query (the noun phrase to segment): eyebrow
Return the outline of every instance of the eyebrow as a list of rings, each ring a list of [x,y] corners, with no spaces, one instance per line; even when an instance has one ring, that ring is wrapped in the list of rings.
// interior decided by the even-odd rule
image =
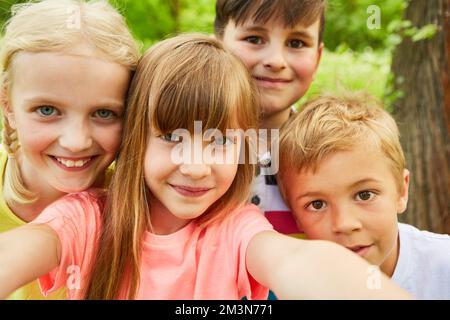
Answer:
[[[360,185],[367,183],[380,183],[380,181],[374,178],[366,178],[357,181],[349,186],[348,189],[352,189]],[[310,192],[303,193],[296,197],[296,201],[306,197],[319,197],[323,196],[323,193],[319,191],[308,191]]]
[[[110,108],[118,110],[121,110],[125,108],[125,106],[124,104],[114,100],[109,100],[111,101],[102,101],[104,102],[91,106],[94,108]]]
[[[357,181],[351,185],[350,184],[349,188],[353,188],[359,185],[361,185],[367,183],[380,183],[381,181],[374,178],[364,178],[366,179],[362,179],[358,181]]]
[[[266,32],[269,30],[265,28],[264,27],[255,25],[248,26],[242,25],[244,26],[240,27],[246,31],[257,32]]]
[[[30,104],[39,104],[59,106],[67,107],[67,104],[61,101],[56,98],[47,96],[49,97],[36,97],[26,98],[24,99],[25,103]],[[89,107],[96,108],[111,108],[116,110],[117,111],[121,110],[125,108],[124,104],[116,100],[104,100],[106,101],[101,101],[101,102],[91,106]]]
[[[309,191],[311,192],[307,192],[296,197],[296,201],[297,201],[303,198],[308,197],[318,197],[322,196],[322,193],[317,191]]]
[[[302,30],[294,30],[296,31],[290,33],[290,36],[305,38],[309,40],[315,40],[316,38],[310,33],[306,31]],[[241,27],[244,31],[249,32],[268,32],[268,29],[262,26],[256,25],[246,26],[244,25]]]
[[[38,96],[36,97],[24,98],[24,102],[28,104],[47,104],[64,105],[64,103],[63,103],[56,98],[47,96],[48,97]]]
[[[292,33],[291,32],[291,36],[297,36],[295,37],[305,38],[309,40],[316,40],[316,37],[315,37],[309,33],[305,31],[296,31]]]

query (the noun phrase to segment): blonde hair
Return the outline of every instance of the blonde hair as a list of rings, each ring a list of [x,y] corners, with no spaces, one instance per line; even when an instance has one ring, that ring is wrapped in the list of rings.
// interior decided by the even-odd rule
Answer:
[[[402,189],[403,171],[405,167],[405,160],[399,139],[399,132],[395,121],[389,113],[384,110],[382,104],[373,97],[365,93],[344,93],[342,97],[329,95],[320,97],[305,104],[300,112],[292,116],[281,129],[280,136],[280,170],[279,174],[280,190],[284,197],[283,176],[288,174],[289,169],[299,172],[303,170],[311,170],[315,171],[320,164],[328,155],[341,151],[347,151],[359,146],[367,146],[381,150],[390,163],[399,193]]]
[[[125,122],[123,139],[103,218],[103,227],[100,242],[100,247],[88,289],[85,295],[86,299],[113,299],[117,297],[120,288],[124,285],[128,288],[128,298],[133,299],[138,289],[141,243],[145,230],[151,229],[148,198],[152,196],[146,185],[144,178],[144,158],[150,131],[156,130],[164,134],[179,128],[192,129],[195,120],[203,120],[204,129],[213,128],[223,129],[228,128],[257,129],[259,110],[252,81],[244,65],[235,57],[224,49],[221,43],[208,36],[196,34],[185,34],[158,43],[147,52],[140,62],[131,85],[128,109]],[[202,226],[222,218],[236,206],[246,201],[255,169],[253,165],[247,162],[238,165],[237,173],[229,190],[201,216],[195,222]],[[245,151],[249,150],[248,141],[244,141],[246,145]],[[131,276],[123,277],[126,270]]]
[[[12,11],[13,15],[6,25],[0,52],[0,58],[1,74],[0,83],[5,99],[12,83],[12,63],[16,54],[21,51],[32,52],[45,52],[52,51],[72,53],[79,44],[86,44],[102,57],[113,62],[124,66],[131,70],[135,70],[139,57],[139,49],[130,32],[122,16],[106,1],[101,0],[85,2],[80,0],[45,0],[37,2],[32,2],[13,6]],[[20,171],[19,162],[15,158],[20,145],[15,130],[11,127],[5,114],[3,114],[3,145],[9,156],[5,173],[3,190],[6,201],[24,204],[31,203],[36,200],[36,195],[25,187]],[[2,100],[2,104],[9,103]]]

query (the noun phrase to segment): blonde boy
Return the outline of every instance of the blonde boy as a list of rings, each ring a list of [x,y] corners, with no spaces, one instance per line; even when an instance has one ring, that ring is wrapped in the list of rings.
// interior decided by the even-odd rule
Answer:
[[[397,223],[397,216],[407,209],[409,173],[405,168],[405,160],[399,140],[398,128],[392,118],[373,97],[361,94],[342,98],[329,96],[321,97],[306,104],[300,113],[291,117],[281,130],[280,141],[280,170],[278,178],[281,193],[291,209],[299,228],[303,230],[309,239],[329,240],[343,245],[379,268],[399,285],[419,299],[450,299],[450,237],[419,230],[409,225]]]

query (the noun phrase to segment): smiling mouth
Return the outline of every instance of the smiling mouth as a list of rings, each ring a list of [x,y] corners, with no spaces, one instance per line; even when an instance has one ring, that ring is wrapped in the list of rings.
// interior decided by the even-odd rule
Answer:
[[[346,248],[361,256],[364,256],[369,250],[372,246],[373,245],[366,245],[368,246],[360,245],[362,246],[358,246],[348,247]]]
[[[83,158],[73,158],[71,159],[53,156],[49,156],[60,166],[66,169],[78,170],[83,169],[89,166],[92,162],[92,160],[96,158],[98,156],[94,156]]]
[[[184,186],[169,184],[175,191],[184,196],[191,197],[198,197],[202,196],[211,190],[213,189],[211,188],[197,187]]]
[[[288,83],[292,81],[290,80],[277,78],[273,78],[265,77],[254,76],[255,79],[259,81],[262,81],[272,83]]]
[[[265,77],[259,77],[255,76],[253,77],[256,81],[256,83],[260,88],[270,90],[284,90],[291,82],[290,80],[282,79],[269,78]]]

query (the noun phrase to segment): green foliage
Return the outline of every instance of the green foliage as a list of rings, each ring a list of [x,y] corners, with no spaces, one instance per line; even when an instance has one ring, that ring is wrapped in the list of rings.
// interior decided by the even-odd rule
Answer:
[[[171,15],[169,6],[167,0],[115,0],[110,2],[117,7],[126,18],[127,22],[136,38],[142,41],[146,47],[159,40],[175,32],[175,21]]]
[[[329,0],[328,3],[326,25],[324,40],[326,45],[330,50],[334,50],[344,43],[354,50],[360,51],[368,47],[375,49],[383,49],[389,46],[391,39],[392,31],[389,30],[388,26],[393,23],[401,23],[403,11],[407,7],[408,1],[404,0]],[[374,18],[379,18],[380,23],[379,28],[369,28],[368,23]],[[375,5],[375,11],[371,10]],[[379,17],[377,14],[377,10],[379,10]]]
[[[403,11],[407,4],[408,0],[329,0],[326,18],[325,41],[327,48],[333,51],[343,44],[356,51],[361,51],[368,47],[379,50],[387,47],[390,43],[392,34],[398,30],[391,27],[401,24]],[[212,33],[215,10],[215,0],[110,0],[125,16],[135,36],[145,44],[148,45],[178,31],[195,31]],[[13,3],[24,2],[24,0],[0,0],[0,23],[9,18],[10,8]],[[380,9],[380,29],[369,29],[367,25],[371,15],[369,8],[374,5]],[[170,3],[178,3],[179,9],[179,16],[174,16],[170,9]],[[426,35],[430,35],[430,28],[423,31]],[[419,38],[424,35],[420,33]]]
[[[183,8],[180,19],[180,30],[186,32],[193,32],[214,33],[213,23],[215,14],[215,1],[209,0],[184,0],[183,4]]]
[[[2,24],[10,17],[11,13],[11,9],[12,5],[24,2],[26,2],[26,0],[0,0],[0,23],[2,23]]]
[[[178,0],[179,10],[179,15],[175,16],[171,11],[169,1],[165,0],[116,0],[111,1],[122,13],[126,17],[127,21],[135,36],[144,43],[145,48],[156,42],[171,35],[181,32],[194,32],[213,33],[213,23],[215,12],[215,0],[198,0],[194,1],[188,0]]]
[[[432,38],[436,33],[438,29],[436,25],[432,24],[429,24],[419,29],[416,29],[416,33],[412,36],[412,40],[415,42]]]
[[[394,90],[394,85],[403,79],[394,79],[390,71],[391,57],[396,47],[405,37],[410,37],[414,42],[428,39],[436,33],[437,29],[436,25],[428,25],[420,27],[413,26],[411,22],[402,19],[403,12],[410,0],[329,0],[326,16],[326,25],[324,39],[326,49],[316,79],[308,93],[307,97],[318,91],[335,91],[339,87],[356,90],[366,89],[376,96],[384,100],[388,106],[403,94]],[[215,0],[110,0],[124,15],[135,37],[143,43],[145,49],[161,39],[179,32],[195,31],[199,32],[212,33],[215,10]],[[25,0],[0,0],[0,23],[5,21],[9,17],[11,5]]]
[[[382,51],[375,51],[368,49],[363,52],[356,52],[341,46],[338,52],[324,51],[321,63],[314,81],[306,95],[301,99],[301,104],[312,96],[322,93],[338,93],[342,90],[365,90],[387,103],[390,103],[385,98],[385,89],[389,79],[390,75],[391,54],[386,50]]]

